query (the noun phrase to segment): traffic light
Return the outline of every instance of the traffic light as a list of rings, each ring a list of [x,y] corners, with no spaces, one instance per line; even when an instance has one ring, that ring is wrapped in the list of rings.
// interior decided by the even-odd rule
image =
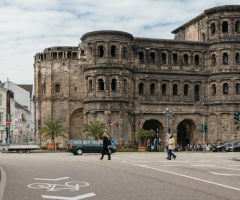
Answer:
[[[8,134],[8,127],[6,127],[4,128],[7,134]]]
[[[204,124],[201,124],[200,127],[200,131],[203,132],[204,132]]]
[[[168,132],[171,133],[171,128],[168,128]]]
[[[208,132],[208,125],[205,124],[204,127],[205,132]]]
[[[239,117],[240,113],[239,111],[235,113],[234,114],[235,117],[233,118],[238,121],[239,121]]]

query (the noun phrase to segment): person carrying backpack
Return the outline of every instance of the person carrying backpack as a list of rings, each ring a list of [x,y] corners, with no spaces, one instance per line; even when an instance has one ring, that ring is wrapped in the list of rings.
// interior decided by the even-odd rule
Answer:
[[[108,160],[112,160],[111,159],[109,151],[109,147],[111,143],[107,134],[104,132],[103,135],[103,143],[102,158],[101,156],[100,160],[103,160],[103,158],[106,152],[108,155]]]

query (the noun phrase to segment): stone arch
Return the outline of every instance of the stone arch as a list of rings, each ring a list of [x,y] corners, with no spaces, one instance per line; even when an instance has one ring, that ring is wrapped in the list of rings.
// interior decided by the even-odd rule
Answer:
[[[78,109],[77,109],[71,114],[70,119],[70,127],[69,131],[70,129],[69,138],[70,140],[74,139],[78,139],[80,135],[83,128],[84,119],[83,114],[83,110],[84,109],[80,108]]]
[[[196,125],[192,119],[184,119],[178,124],[177,129],[177,144],[181,145],[182,146],[187,146],[188,144],[192,145],[196,143],[197,143],[197,134]]]
[[[148,119],[150,120],[146,120],[144,123],[142,128],[146,130],[150,130],[152,129],[157,133],[159,134],[154,136],[155,137],[157,137],[157,135],[159,139],[160,137],[163,142],[164,136],[164,128],[162,124],[162,123],[157,120],[153,119]]]

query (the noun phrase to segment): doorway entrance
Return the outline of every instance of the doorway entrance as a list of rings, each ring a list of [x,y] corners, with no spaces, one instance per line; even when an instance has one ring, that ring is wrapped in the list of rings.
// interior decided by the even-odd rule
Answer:
[[[182,121],[181,121],[178,126],[177,129],[177,144],[183,146],[187,146],[188,144],[192,145],[197,142],[196,133],[196,126],[192,120],[186,119]]]
[[[153,119],[146,121],[143,125],[143,129],[145,130],[149,130],[153,129],[156,133],[157,134],[153,137],[156,138],[158,134],[159,139],[160,137],[162,141],[163,139],[163,127],[161,123],[157,120],[154,120]]]

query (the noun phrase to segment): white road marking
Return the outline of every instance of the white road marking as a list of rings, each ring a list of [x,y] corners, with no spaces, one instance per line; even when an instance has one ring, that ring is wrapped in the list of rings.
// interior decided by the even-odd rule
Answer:
[[[180,166],[178,165],[160,165],[163,166]]]
[[[78,200],[86,198],[95,196],[97,194],[91,193],[87,193],[89,194],[86,194],[74,197],[67,197],[53,196],[42,195],[43,198],[49,199],[53,199],[68,200]]]
[[[230,174],[220,173],[212,172],[208,171],[211,173],[216,175],[229,176],[240,176],[240,175],[236,174]]]
[[[189,165],[192,166],[203,166],[216,167],[216,165],[203,165],[199,164],[197,165]]]
[[[180,174],[173,172],[160,169],[150,167],[146,167],[144,168],[151,169],[167,173],[175,175],[180,176],[191,179],[196,180],[207,183],[223,187],[231,189],[240,191],[240,188],[230,187],[232,186],[225,185],[210,181],[194,177],[186,175]],[[128,164],[130,164],[138,166],[138,164],[130,163],[131,162],[121,161]]]
[[[240,165],[226,165],[229,166],[240,166]]]
[[[36,178],[33,179],[37,180],[41,180],[54,181],[58,181],[68,179],[71,177],[61,177],[63,178],[54,179],[50,179]]]

